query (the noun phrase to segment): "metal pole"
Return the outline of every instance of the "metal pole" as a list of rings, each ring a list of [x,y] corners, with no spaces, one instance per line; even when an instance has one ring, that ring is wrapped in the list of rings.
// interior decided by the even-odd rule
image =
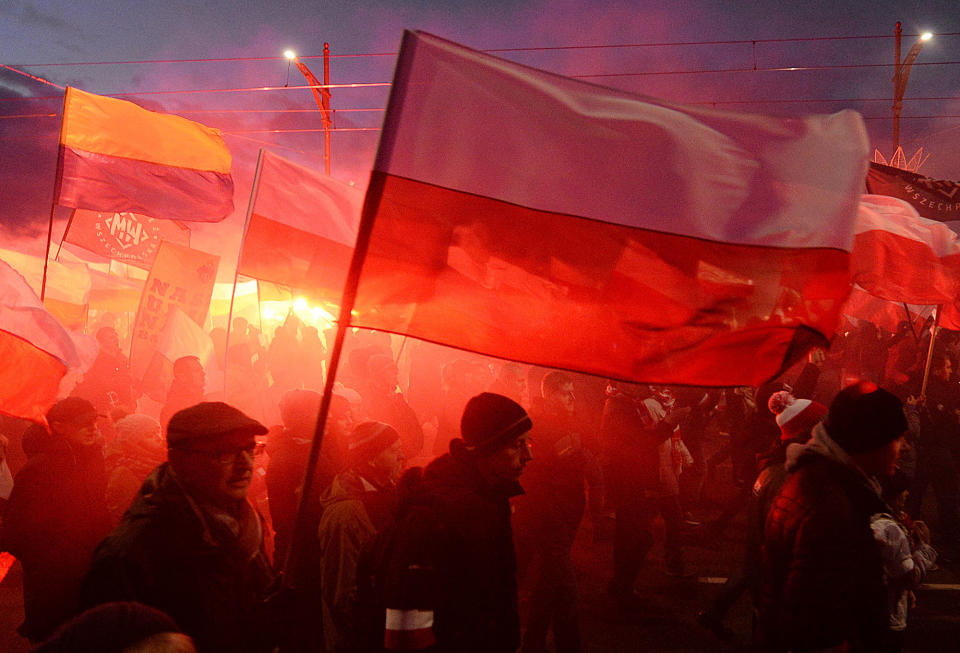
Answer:
[[[48,268],[49,252],[51,247],[55,210],[60,192],[62,180],[63,166],[63,146],[66,117],[65,112],[70,88],[65,89],[61,112],[61,126],[58,141],[58,156],[56,173],[50,212],[48,229],[40,294],[40,301],[44,302]]]
[[[330,131],[332,124],[330,113],[330,101],[331,93],[329,87],[330,82],[329,71],[329,60],[330,50],[329,43],[325,42],[323,46],[323,81],[324,87],[321,94],[323,111],[322,119],[324,131],[324,157],[325,173],[329,176],[331,173],[331,146]]]
[[[902,105],[901,72],[901,53],[902,25],[900,21],[897,21],[895,29],[895,63],[894,86],[893,123],[893,149],[894,157],[899,144],[899,122]]]
[[[331,354],[317,421],[304,472],[293,536],[283,567],[288,586],[296,586],[299,574],[302,570],[300,564],[309,522],[308,508],[312,491],[314,471],[318,461],[333,393],[333,389],[346,334],[351,325],[351,314],[356,301],[360,275],[368,247],[373,225],[373,219],[379,208],[384,186],[384,177],[374,171],[366,196],[353,255],[342,297],[336,335]]]
[[[227,401],[227,392],[229,360],[228,356],[236,289],[237,285],[242,254],[245,239],[259,187],[262,169],[262,162],[264,150],[260,148],[259,152],[247,211],[239,248],[229,307],[224,349],[223,390],[223,399]],[[258,314],[259,312],[259,294],[258,296]]]

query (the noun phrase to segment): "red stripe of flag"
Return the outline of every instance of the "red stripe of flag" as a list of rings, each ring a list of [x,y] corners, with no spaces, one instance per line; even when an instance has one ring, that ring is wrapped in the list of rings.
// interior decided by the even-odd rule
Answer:
[[[231,174],[211,171],[201,171],[83,151],[61,146],[63,169],[58,203],[64,206],[100,211],[141,213],[152,217],[211,222],[221,221],[233,211],[233,182]]]
[[[637,381],[703,385],[755,385],[778,373],[811,343],[822,344],[833,332],[849,287],[849,252],[853,243],[853,225],[866,167],[867,141],[862,119],[853,112],[789,119],[730,113],[678,105],[564,78],[483,54],[427,34],[405,33],[358,239],[358,275],[352,323],[510,359]],[[496,105],[498,120],[490,120],[487,107]]]

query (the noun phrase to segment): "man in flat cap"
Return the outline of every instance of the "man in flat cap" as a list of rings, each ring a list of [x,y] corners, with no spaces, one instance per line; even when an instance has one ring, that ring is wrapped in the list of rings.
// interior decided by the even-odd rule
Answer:
[[[814,427],[809,443],[788,445],[786,459],[787,478],[772,503],[765,521],[761,558],[761,576],[758,603],[758,651],[887,651],[889,629],[881,554],[871,527],[872,516],[889,511],[881,499],[879,479],[892,476],[908,426],[899,398],[871,383],[862,382],[843,389],[833,401],[824,421]]]
[[[424,470],[421,485],[402,510],[389,544],[383,586],[386,613],[384,642],[388,650],[429,650],[441,652],[514,653],[521,643],[517,605],[516,568],[509,499],[523,492],[518,482],[525,465],[532,459],[529,436],[532,423],[521,405],[499,394],[483,393],[468,400],[461,419],[461,437],[450,441],[450,451],[431,462]]]
[[[98,547],[83,590],[86,606],[113,601],[138,601],[165,611],[196,643],[200,653],[217,651],[256,652],[272,650],[271,630],[260,611],[261,602],[274,578],[263,545],[263,521],[245,497],[252,478],[254,457],[260,448],[254,437],[266,433],[266,427],[223,402],[204,402],[174,413],[167,426],[168,461],[150,473],[121,523]]]

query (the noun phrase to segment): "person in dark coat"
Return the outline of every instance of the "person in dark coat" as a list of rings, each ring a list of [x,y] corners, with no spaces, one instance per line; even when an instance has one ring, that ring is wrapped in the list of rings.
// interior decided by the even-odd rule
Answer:
[[[43,640],[76,612],[82,582],[97,544],[111,529],[105,500],[106,474],[97,412],[91,402],[78,397],[69,397],[56,403],[47,413],[51,434],[45,449],[30,459],[17,475],[3,519],[3,541],[0,550],[7,550],[19,559],[23,567],[23,583],[25,620],[19,630],[22,635],[34,641]]]
[[[638,573],[653,543],[652,523],[662,505],[660,485],[660,458],[659,447],[670,437],[682,413],[675,411],[660,419],[650,410],[654,407],[646,401],[650,391],[635,385],[621,383],[609,386],[601,424],[601,440],[603,444],[608,497],[616,512],[613,576],[608,586],[608,591],[621,608],[630,608],[634,603],[633,587]],[[664,545],[668,551],[677,549]]]
[[[173,364],[173,378],[167,395],[165,404],[161,410],[160,421],[164,428],[174,414],[181,410],[199,403],[203,400],[205,385],[205,372],[199,358],[195,356],[185,356],[177,359]]]
[[[363,422],[353,430],[349,438],[348,468],[337,475],[321,499],[322,513],[316,533],[316,553],[318,560],[325,650],[331,653],[353,653],[360,650],[368,634],[361,631],[365,625],[358,617],[359,586],[358,581],[358,568],[362,554],[378,532],[382,531],[394,520],[397,506],[396,484],[405,463],[399,434],[392,426],[378,422]]]
[[[578,593],[571,551],[586,506],[585,479],[586,458],[583,446],[584,429],[574,414],[575,399],[573,376],[559,371],[550,371],[541,380],[541,396],[531,407],[531,418],[536,427],[530,432],[539,453],[524,475],[525,496],[518,498],[515,522],[518,540],[531,556],[532,591],[523,642],[523,652],[541,652],[546,650],[547,633],[552,627],[557,653],[581,651],[578,610]]]
[[[510,498],[523,492],[518,480],[531,457],[528,433],[533,425],[522,407],[504,396],[485,392],[468,401],[461,420],[461,437],[451,441],[450,451],[431,462],[425,469],[419,492],[399,519],[390,544],[385,583],[386,624],[385,641],[387,650],[429,650],[440,652],[514,653],[521,642],[517,607],[516,564],[510,516]]]
[[[261,606],[274,578],[263,544],[264,523],[246,498],[258,446],[254,436],[265,434],[267,429],[232,406],[219,402],[207,402],[179,411],[170,420],[167,431],[168,461],[152,472],[119,525],[98,547],[82,593],[86,607],[113,601],[138,601],[165,611],[196,642],[199,652],[259,652],[273,649],[275,633]]]
[[[61,626],[55,634],[31,652],[34,653],[171,653],[197,653],[191,639],[182,633],[170,617],[157,609],[135,602],[116,602],[104,604],[83,612]]]
[[[899,398],[869,382],[860,382],[841,391],[831,404],[825,421],[814,427],[809,443],[788,446],[786,468],[789,473],[767,514],[762,542],[757,635],[758,650],[806,652],[828,650],[877,651],[890,639],[881,556],[870,526],[873,515],[888,511],[880,496],[879,478],[892,476],[908,425]]]

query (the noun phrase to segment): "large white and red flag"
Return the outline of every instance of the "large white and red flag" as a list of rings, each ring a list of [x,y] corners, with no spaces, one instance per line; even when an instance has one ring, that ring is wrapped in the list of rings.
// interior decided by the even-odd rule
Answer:
[[[793,119],[748,115],[684,106],[573,80],[499,59],[424,33],[407,32],[404,38],[357,243],[359,274],[352,323],[505,358],[629,380],[702,385],[754,385],[774,375],[798,353],[831,337],[849,287],[849,251],[869,152],[862,117],[851,111]]]
[[[867,292],[886,300],[926,305],[951,304],[960,296],[960,237],[943,223],[921,217],[913,206],[904,200],[884,195],[864,195],[861,201],[856,226],[856,234],[851,265],[854,281]]]
[[[259,183],[241,251],[237,274],[286,286],[318,298],[337,301],[341,296],[355,241],[363,200],[362,192],[345,183],[264,150],[262,155]]]
[[[79,366],[80,360],[74,342],[67,331],[44,307],[25,279],[6,262],[0,260],[0,361],[0,413],[41,422],[48,408],[56,401],[59,385],[68,368]]]

